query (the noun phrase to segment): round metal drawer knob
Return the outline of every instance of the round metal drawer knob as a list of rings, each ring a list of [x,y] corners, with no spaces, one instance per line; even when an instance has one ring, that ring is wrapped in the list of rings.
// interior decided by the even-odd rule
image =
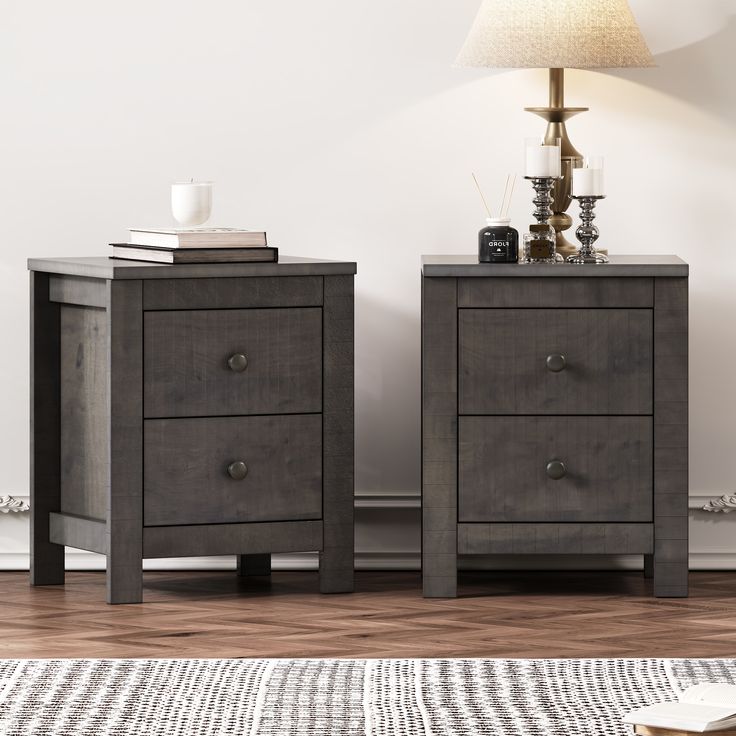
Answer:
[[[566,357],[562,354],[550,354],[546,359],[546,364],[548,369],[552,372],[560,372],[565,368],[566,364]]]
[[[227,362],[230,369],[234,372],[244,372],[248,365],[247,357],[241,353],[237,353],[230,356]]]
[[[229,464],[227,468],[228,475],[235,480],[241,480],[245,478],[248,472],[247,466],[244,462],[240,461],[236,461]]]
[[[556,480],[563,478],[567,472],[565,464],[559,460],[550,460],[546,466],[546,472],[549,478]]]

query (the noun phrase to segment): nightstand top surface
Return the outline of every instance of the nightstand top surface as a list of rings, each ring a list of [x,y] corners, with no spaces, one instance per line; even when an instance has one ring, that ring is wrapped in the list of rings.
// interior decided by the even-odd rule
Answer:
[[[422,272],[425,277],[618,277],[687,277],[689,268],[686,262],[674,255],[611,255],[609,264],[499,264],[479,263],[476,255],[423,255],[422,260]]]
[[[281,256],[278,263],[243,263],[165,264],[101,257],[70,257],[32,258],[28,259],[28,269],[33,271],[107,279],[154,279],[224,277],[338,275],[343,274],[355,274],[357,270],[357,263],[311,258]]]

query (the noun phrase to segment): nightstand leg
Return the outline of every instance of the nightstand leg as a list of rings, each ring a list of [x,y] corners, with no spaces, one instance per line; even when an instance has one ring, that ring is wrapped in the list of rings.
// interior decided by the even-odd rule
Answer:
[[[658,597],[686,597],[688,593],[688,545],[689,523],[688,498],[689,489],[688,454],[688,288],[687,279],[657,278],[655,282],[654,323],[654,374],[656,382],[654,412],[654,595]]]
[[[453,598],[457,597],[457,576],[436,576],[431,574],[432,570],[432,566],[425,557],[423,561],[423,566],[430,569],[423,574],[423,596],[427,598]]]
[[[107,533],[107,603],[137,603],[142,601],[143,517],[142,490],[143,461],[142,357],[143,324],[142,313],[142,281],[107,281],[107,299],[109,422],[109,483]]]
[[[350,544],[345,544],[338,546],[332,546],[320,552],[319,559],[320,593],[346,593],[353,592],[354,586],[354,555],[352,541],[352,524],[350,534]]]
[[[138,603],[142,602],[142,558],[140,549],[133,546],[140,535],[140,521],[116,521],[115,526],[115,532],[108,535],[107,572],[106,576],[107,590],[106,600],[110,604],[117,604]],[[125,537],[128,531],[130,536]]]
[[[267,576],[271,574],[271,556],[268,552],[264,554],[243,554],[237,555],[237,574],[242,577],[251,576]]]
[[[654,569],[654,596],[659,597],[688,597],[688,540],[673,540],[663,539],[655,542]]]
[[[644,554],[644,578],[654,578],[654,558],[653,554]]]
[[[424,597],[457,597],[457,512],[454,499],[455,497],[454,486],[441,486],[425,485],[423,495],[422,522],[422,557],[423,591]]]
[[[324,593],[345,593],[353,591],[354,583],[354,327],[353,276],[324,276],[323,328],[323,548],[319,556],[320,591]]]
[[[30,580],[32,585],[64,584],[64,547],[49,540],[49,514],[60,510],[60,305],[49,301],[49,275],[41,272],[30,272],[31,352],[31,373],[30,377],[31,399],[30,413],[31,425],[30,487],[31,491],[30,548]]]
[[[423,593],[424,597],[457,597],[458,514],[457,509],[457,456],[458,442],[457,351],[458,345],[457,280],[448,278],[422,278],[422,559]]]

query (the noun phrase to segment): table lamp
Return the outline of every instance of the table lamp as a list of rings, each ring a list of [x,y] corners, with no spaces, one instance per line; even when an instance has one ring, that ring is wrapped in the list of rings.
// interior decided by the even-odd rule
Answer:
[[[549,106],[524,108],[548,121],[544,142],[561,141],[562,177],[555,185],[550,223],[557,233],[557,251],[565,256],[575,253],[577,248],[565,238],[563,232],[571,226],[573,220],[566,212],[571,202],[572,169],[582,165],[583,157],[569,141],[565,120],[589,108],[579,107],[566,107],[564,103],[564,68],[592,69],[655,66],[653,59],[626,0],[484,0],[456,61],[456,66],[502,68],[549,68]]]

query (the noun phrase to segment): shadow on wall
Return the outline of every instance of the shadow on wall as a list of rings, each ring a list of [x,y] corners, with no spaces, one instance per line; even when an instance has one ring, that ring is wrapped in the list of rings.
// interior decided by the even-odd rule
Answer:
[[[420,342],[420,321],[418,312],[408,313],[393,309],[391,303],[358,292],[356,298],[356,446],[360,449],[356,454],[356,489],[362,492],[379,490],[383,492],[416,490],[419,486],[420,468],[420,366],[418,361]],[[379,346],[382,354],[375,352]]]
[[[724,67],[724,60],[730,59],[736,63],[736,15],[732,15],[717,33],[689,45],[656,56],[657,68],[642,70],[611,70],[609,74],[641,84],[680,99],[698,107],[703,111],[716,115],[732,125],[736,125],[736,83],[724,83],[724,76],[732,72]]]
[[[628,101],[637,108],[639,140],[624,136],[608,144],[619,146],[618,159],[632,151],[624,148],[631,144],[641,153],[641,176],[626,180],[626,194],[635,202],[649,206],[652,218],[638,222],[638,233],[645,231],[643,243],[681,255],[690,263],[690,474],[692,490],[694,494],[712,492],[714,496],[734,489],[734,477],[729,461],[736,449],[731,417],[736,406],[736,392],[731,389],[730,368],[736,355],[732,340],[723,338],[734,333],[730,316],[736,308],[733,273],[736,266],[733,238],[723,226],[725,214],[732,208],[730,191],[727,184],[736,167],[736,87],[731,76],[736,53],[736,15],[723,18],[716,31],[690,44],[657,55],[658,68],[643,70],[615,70],[610,75],[630,85]],[[709,524],[729,526],[726,515],[720,515]],[[706,540],[705,525],[701,524],[696,535]],[[657,151],[650,162],[646,158],[652,150]],[[617,90],[613,83],[604,88]]]

